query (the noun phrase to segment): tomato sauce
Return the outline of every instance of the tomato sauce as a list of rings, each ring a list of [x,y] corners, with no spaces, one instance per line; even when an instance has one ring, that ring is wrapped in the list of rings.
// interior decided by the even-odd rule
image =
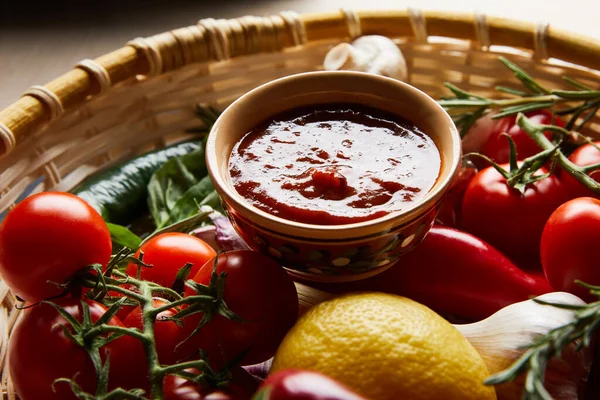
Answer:
[[[254,206],[276,216],[293,221],[321,225],[348,224],[377,218],[396,211],[401,211],[425,196],[435,183],[440,171],[441,160],[439,151],[431,138],[406,119],[378,110],[352,104],[339,104],[326,106],[294,109],[278,115],[260,124],[245,135],[233,148],[229,161],[230,176],[236,191]]]

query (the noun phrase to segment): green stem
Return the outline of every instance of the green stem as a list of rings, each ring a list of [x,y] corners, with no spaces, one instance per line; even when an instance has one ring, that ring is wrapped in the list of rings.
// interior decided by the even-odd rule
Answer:
[[[517,123],[542,149],[547,150],[552,149],[556,146],[544,135],[544,131],[551,131],[558,132],[562,134],[569,134],[569,132],[562,128],[552,125],[539,125],[531,123],[522,113],[519,113],[517,117]],[[568,173],[585,186],[600,196],[600,184],[586,174],[586,167],[582,167],[575,164],[566,157],[562,152],[558,151],[555,155],[560,166]]]
[[[491,100],[492,105],[499,107],[506,107],[510,106],[526,104],[535,103],[552,102],[556,103],[567,100],[555,95],[541,95],[543,96],[520,97],[508,99]]]
[[[143,343],[147,341],[148,337],[142,333],[136,330],[130,328],[111,325],[101,325],[91,329],[86,333],[85,337],[94,337],[103,334],[112,333],[116,333],[129,336],[135,338]]]
[[[143,334],[146,338],[142,343],[145,351],[147,360],[150,384],[150,391],[152,399],[161,400],[164,398],[164,394],[162,385],[164,374],[162,373],[154,338],[154,332],[155,314],[153,314],[154,307],[153,304],[152,291],[149,285],[145,282],[140,282],[140,293],[144,300],[140,302],[142,309],[143,327],[144,331]]]
[[[214,296],[206,295],[197,295],[195,296],[191,296],[177,300],[165,305],[156,308],[152,311],[156,316],[162,312],[166,311],[178,306],[185,304],[192,304],[196,302],[203,302],[207,301],[214,302],[215,298]]]
[[[171,374],[182,371],[189,368],[194,368],[200,371],[202,371],[208,367],[208,365],[205,361],[201,360],[197,360],[193,361],[190,361],[164,367],[160,368],[163,375]]]

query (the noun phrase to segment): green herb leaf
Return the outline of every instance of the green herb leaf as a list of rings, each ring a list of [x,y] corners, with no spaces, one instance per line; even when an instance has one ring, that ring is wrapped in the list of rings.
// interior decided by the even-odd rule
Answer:
[[[206,176],[197,183],[191,186],[177,201],[171,209],[167,223],[174,223],[188,218],[198,213],[199,206],[201,202],[214,192],[214,188],[209,176]]]
[[[551,93],[557,96],[567,99],[579,100],[594,99],[598,98],[600,95],[600,91],[594,90],[573,91],[559,90],[552,90]]]
[[[141,245],[142,239],[137,236],[126,227],[116,224],[110,223],[106,223],[108,228],[113,242],[124,247],[127,247],[131,249],[136,249]]]
[[[203,146],[197,150],[190,153],[170,160],[154,173],[148,185],[149,197],[149,208],[157,228],[160,229],[176,221],[171,218],[172,214],[179,214],[177,203],[188,190],[202,180],[207,174]]]

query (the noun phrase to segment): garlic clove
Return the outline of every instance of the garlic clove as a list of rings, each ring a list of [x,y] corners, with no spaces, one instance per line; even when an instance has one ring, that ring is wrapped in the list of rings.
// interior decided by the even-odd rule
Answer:
[[[396,44],[390,39],[383,36],[371,35],[361,37],[355,40],[352,44],[342,43],[331,49],[326,56],[324,62],[324,69],[329,70],[351,70],[365,72],[389,77],[401,80],[406,80],[408,75],[407,70],[407,65],[404,56]]]
[[[351,63],[353,63],[354,55],[351,54],[353,49],[351,44],[347,43],[341,43],[330,50],[327,54],[324,61],[324,65],[325,69],[330,70],[341,70],[348,69]]]

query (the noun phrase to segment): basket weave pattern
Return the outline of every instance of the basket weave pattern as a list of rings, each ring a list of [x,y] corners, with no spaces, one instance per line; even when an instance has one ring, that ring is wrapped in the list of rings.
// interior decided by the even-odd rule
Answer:
[[[333,45],[365,34],[378,34],[393,38],[404,53],[409,69],[408,82],[436,98],[444,94],[443,83],[448,81],[479,94],[492,96],[496,85],[514,86],[513,74],[496,60],[502,54],[527,70],[534,78],[551,87],[565,88],[561,76],[567,75],[595,88],[600,80],[600,44],[588,38],[568,34],[543,24],[538,25],[476,15],[433,12],[424,13],[417,10],[356,12],[343,10],[338,13],[304,15],[288,12],[269,17],[245,17],[229,20],[204,19],[194,26],[131,41],[124,47],[94,60],[83,60],[71,71],[44,86],[33,86],[15,103],[0,113],[0,212],[4,212],[26,194],[49,190],[69,190],[98,169],[185,137],[184,129],[200,125],[194,117],[194,104],[199,103],[222,109],[248,90],[273,79],[291,74],[321,69],[324,56]],[[8,336],[20,313],[15,308],[15,298],[4,284],[0,281],[0,388],[4,398],[16,399],[6,366]],[[594,117],[587,126],[587,134],[600,137],[600,118]]]

